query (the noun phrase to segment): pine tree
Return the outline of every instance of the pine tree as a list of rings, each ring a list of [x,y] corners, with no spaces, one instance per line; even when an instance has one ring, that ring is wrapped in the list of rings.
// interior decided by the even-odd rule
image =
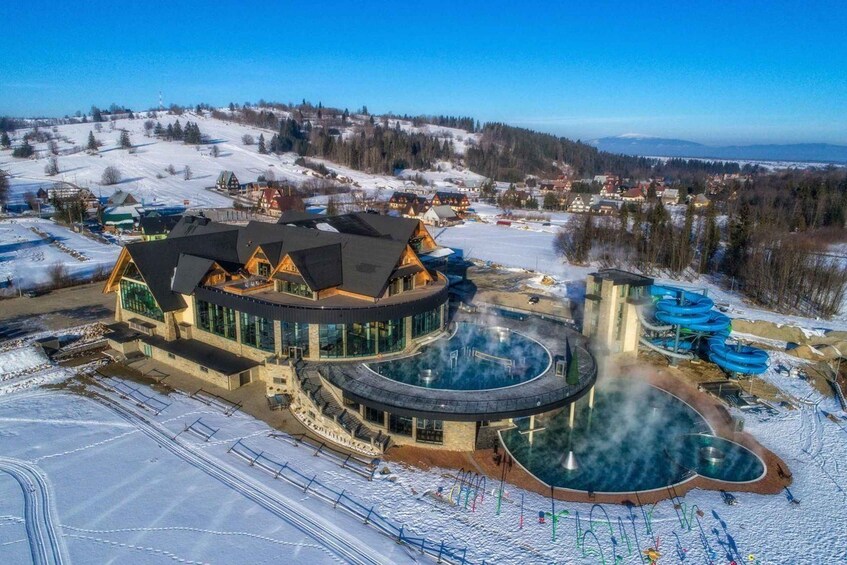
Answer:
[[[92,131],[90,131],[89,134],[87,142],[87,150],[92,151],[97,151],[98,147],[97,142],[94,136]]]
[[[703,274],[710,272],[710,267],[719,246],[720,240],[720,232],[716,220],[716,212],[714,204],[710,204],[707,210],[705,221],[705,230],[703,244],[701,250],[700,260],[698,268],[698,273]]]
[[[727,245],[721,267],[723,272],[730,277],[736,277],[744,273],[747,259],[747,252],[749,247],[752,234],[752,229],[750,217],[751,213],[749,204],[745,201],[738,212],[732,219],[729,226],[728,239]]]
[[[692,250],[691,239],[693,226],[694,208],[693,203],[690,203],[686,210],[684,224],[681,230],[676,234],[674,246],[674,254],[672,258],[670,267],[673,272],[680,273],[684,271],[689,265],[691,261],[691,254]]]
[[[157,121],[153,131],[155,136],[157,137],[161,137],[165,132],[165,131],[161,123]]]
[[[172,124],[168,124],[167,128],[166,129],[166,136],[168,140],[171,140],[175,139],[174,132],[174,128]]]
[[[11,145],[11,141],[7,133],[8,132],[3,131],[1,136],[0,137],[0,145],[4,148],[9,148]]]
[[[122,130],[120,137],[119,144],[122,149],[128,149],[132,147],[132,145],[129,134],[127,130]]]
[[[182,140],[184,135],[182,127],[178,119],[174,123],[172,130],[174,140]]]
[[[265,140],[263,134],[260,134],[258,142],[258,152],[261,154],[266,154],[267,150],[265,144]]]

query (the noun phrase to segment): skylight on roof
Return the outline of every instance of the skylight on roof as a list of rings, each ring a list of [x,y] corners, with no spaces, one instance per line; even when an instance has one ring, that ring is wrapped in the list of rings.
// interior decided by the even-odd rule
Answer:
[[[325,222],[320,222],[316,224],[316,228],[321,231],[339,233],[339,230],[329,224]]]

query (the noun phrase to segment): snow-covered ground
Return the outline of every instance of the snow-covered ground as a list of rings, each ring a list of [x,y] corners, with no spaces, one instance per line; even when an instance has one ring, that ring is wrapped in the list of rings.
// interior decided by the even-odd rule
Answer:
[[[86,279],[99,272],[109,272],[120,251],[120,246],[100,242],[48,220],[26,218],[0,221],[0,287],[10,283],[22,288],[49,283],[51,278],[50,268],[60,264],[65,267],[68,277],[78,280]]]
[[[562,296],[577,296],[571,287],[583,284],[587,275],[599,268],[572,265],[556,255],[553,249],[553,239],[559,227],[572,215],[564,212],[550,213],[538,212],[551,218],[549,222],[529,221],[524,222],[512,221],[511,226],[497,225],[495,216],[501,212],[498,208],[477,202],[474,206],[483,222],[468,222],[462,225],[446,228],[435,228],[431,230],[438,243],[445,246],[462,250],[465,257],[490,262],[504,267],[531,270],[552,276],[562,284],[546,289]],[[716,303],[729,305],[731,317],[793,325],[810,329],[820,329],[847,330],[847,297],[840,313],[828,321],[805,317],[786,315],[748,305],[739,294],[723,288],[707,277],[700,277],[688,282],[682,282],[657,276],[657,283],[700,289],[705,288]]]
[[[101,123],[102,131],[96,133],[94,123],[56,125],[54,134],[58,139],[60,175],[47,177],[44,170],[47,160],[47,143],[34,144],[38,159],[14,159],[9,151],[0,151],[0,168],[10,173],[12,203],[23,201],[24,195],[61,179],[88,188],[96,195],[106,197],[119,188],[130,192],[148,204],[183,205],[186,200],[191,207],[229,206],[233,203],[225,196],[210,190],[221,170],[232,170],[242,183],[253,181],[270,169],[276,179],[299,184],[313,177],[304,174],[308,169],[294,164],[296,154],[259,154],[257,144],[246,146],[242,143],[242,135],[249,134],[257,141],[262,134],[268,144],[274,131],[188,112],[179,117],[160,113],[154,120],[166,127],[178,119],[183,127],[187,121],[194,121],[219,150],[218,158],[211,155],[212,144],[195,146],[145,136],[143,113],[135,119],[121,119],[111,123]],[[403,189],[404,180],[392,176],[368,174],[326,161],[315,159],[339,175],[349,177],[362,189],[367,191]],[[462,154],[468,143],[475,143],[477,136],[459,129],[428,125],[417,128],[402,120],[401,127],[409,131],[421,131],[454,143],[457,154]],[[75,146],[86,147],[89,131],[103,144],[98,153],[91,156],[84,151],[68,155],[63,154]],[[102,186],[100,182],[103,171],[108,166],[116,166],[122,173],[122,182],[113,186]],[[478,175],[462,170],[448,170],[448,164],[442,164],[442,171],[434,171],[433,180],[441,180],[444,176],[479,179]],[[135,148],[133,153],[118,147],[121,129],[126,129]],[[183,179],[183,170],[187,166],[192,170],[192,179]],[[13,133],[13,143],[17,144],[25,129]],[[170,165],[178,172],[174,176],[165,171]]]
[[[725,506],[716,492],[694,491],[683,497],[684,510],[693,516],[694,505],[705,513],[687,529],[669,501],[634,512],[634,523],[627,508],[608,505],[592,510],[591,505],[556,502],[556,511],[565,510],[553,542],[550,520],[539,524],[537,512],[550,510],[550,499],[508,486],[499,513],[491,482],[472,510],[453,506],[426,494],[453,486],[449,469],[424,470],[389,464],[389,475],[378,473],[371,482],[308,449],[270,436],[270,427],[240,412],[231,416],[179,393],[163,396],[142,385],[141,392],[169,405],[158,416],[111,392],[89,385],[84,396],[53,388],[12,392],[0,397],[0,549],[4,563],[28,562],[31,544],[79,563],[164,563],[174,561],[194,563],[272,563],[284,557],[299,563],[350,562],[410,563],[435,561],[395,542],[327,501],[227,451],[237,442],[343,493],[404,528],[407,533],[466,549],[469,563],[598,563],[600,550],[606,562],[640,563],[638,554],[658,540],[664,564],[685,561],[727,563],[727,552],[739,561],[767,564],[845,562],[847,483],[842,467],[847,453],[847,421],[833,422],[824,413],[844,415],[831,399],[824,398],[805,381],[779,376],[774,370],[763,377],[795,400],[798,410],[779,409],[776,416],[746,414],[746,429],[789,464],[795,480],[789,492],[800,504],[790,504],[786,495],[737,494],[739,505]],[[29,529],[23,509],[24,498],[46,501],[47,515]],[[217,433],[208,441],[185,427],[198,420]],[[577,512],[584,530],[591,530],[584,550],[575,543]],[[5,353],[28,365],[39,362],[25,349]],[[59,371],[69,376],[66,369],[48,368],[29,375],[30,380]],[[781,363],[791,366],[802,362],[779,353]],[[31,486],[23,490],[14,477],[29,477]],[[604,515],[608,514],[614,532],[611,536]],[[644,521],[649,512],[651,532]],[[33,535],[36,526],[44,535]]]

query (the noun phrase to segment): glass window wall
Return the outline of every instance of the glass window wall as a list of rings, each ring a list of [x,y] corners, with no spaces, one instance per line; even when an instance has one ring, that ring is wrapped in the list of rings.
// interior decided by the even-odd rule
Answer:
[[[242,343],[264,351],[273,352],[275,348],[275,339],[273,322],[264,318],[242,312],[240,313],[241,333],[241,341]]]
[[[365,323],[355,323],[347,325],[346,357],[372,356],[376,354],[377,338],[377,326],[376,322],[367,322]]]
[[[404,321],[401,317],[400,319],[390,320],[382,322],[378,322],[378,353],[384,354],[402,351],[405,347],[405,328]]]
[[[441,326],[441,308],[437,307],[436,309],[429,311],[413,315],[412,328],[412,337],[415,338],[440,330]]]
[[[320,358],[333,358],[344,357],[345,353],[344,342],[345,324],[321,324],[319,332]]]
[[[133,281],[122,279],[120,283],[121,303],[123,308],[146,317],[160,321],[164,320],[163,312],[150,291],[148,287],[144,284]]]
[[[285,322],[281,322],[283,353],[292,356],[309,357],[309,323]]]
[[[234,311],[228,308],[200,300],[196,300],[196,323],[199,328],[206,331],[232,340],[236,340],[236,320]]]

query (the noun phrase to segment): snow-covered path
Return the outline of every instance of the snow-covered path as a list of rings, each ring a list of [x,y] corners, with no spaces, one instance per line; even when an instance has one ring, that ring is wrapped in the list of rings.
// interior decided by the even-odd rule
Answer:
[[[12,458],[0,457],[0,470],[12,476],[20,485],[24,500],[24,514],[26,530],[33,562],[37,565],[58,565],[67,562],[67,551],[63,539],[58,534],[55,526],[56,516],[50,485],[42,470],[32,463]]]

